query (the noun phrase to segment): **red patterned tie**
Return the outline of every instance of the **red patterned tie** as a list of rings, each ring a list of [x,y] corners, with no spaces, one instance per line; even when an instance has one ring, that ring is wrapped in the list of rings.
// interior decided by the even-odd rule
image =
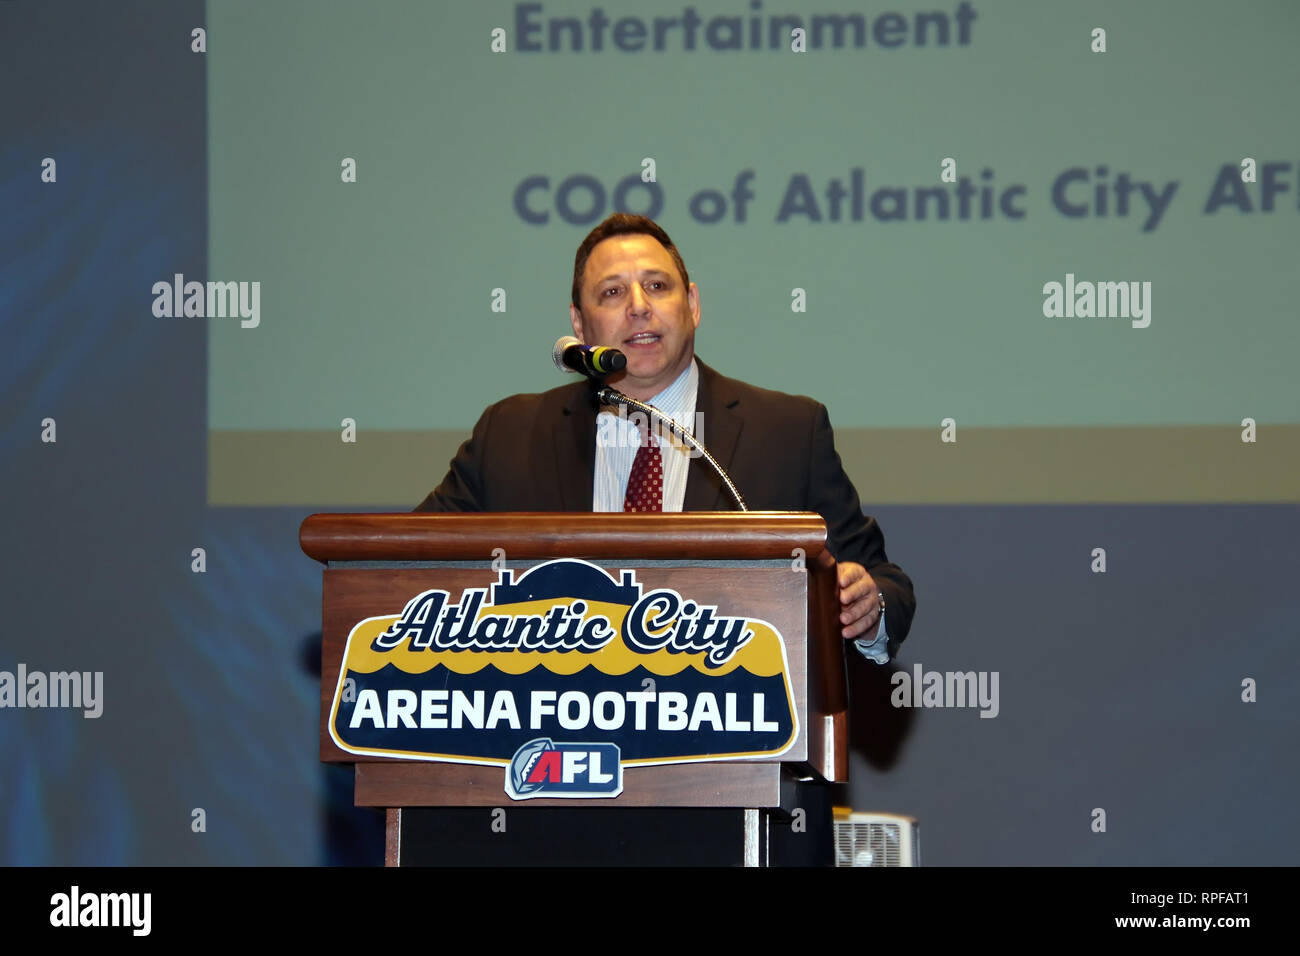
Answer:
[[[663,474],[662,456],[657,440],[650,439],[648,423],[642,423],[640,444],[632,466],[627,486],[624,507],[624,512],[662,512]]]

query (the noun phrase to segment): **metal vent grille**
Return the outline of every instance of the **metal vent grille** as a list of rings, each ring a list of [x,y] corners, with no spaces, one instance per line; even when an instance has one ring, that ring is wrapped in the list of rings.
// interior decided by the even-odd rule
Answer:
[[[918,865],[918,828],[911,818],[889,815],[852,812],[838,815],[834,823],[835,865],[841,867],[908,867]]]

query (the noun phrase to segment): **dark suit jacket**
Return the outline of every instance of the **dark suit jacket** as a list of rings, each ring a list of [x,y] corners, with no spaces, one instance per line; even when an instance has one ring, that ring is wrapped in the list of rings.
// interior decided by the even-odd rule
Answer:
[[[809,398],[762,389],[721,375],[697,359],[700,380],[695,411],[702,414],[700,440],[727,471],[751,510],[816,511],[827,521],[829,551],[840,561],[854,561],[865,566],[887,599],[886,621],[891,657],[908,632],[916,608],[911,580],[897,565],[888,562],[883,535],[874,518],[864,516],[857,493],[842,467],[825,407]],[[457,454],[441,484],[416,507],[415,511],[591,511],[598,412],[589,383],[582,381],[538,394],[512,396],[488,407]],[[701,457],[690,461],[683,511],[731,510],[736,507],[720,481]]]

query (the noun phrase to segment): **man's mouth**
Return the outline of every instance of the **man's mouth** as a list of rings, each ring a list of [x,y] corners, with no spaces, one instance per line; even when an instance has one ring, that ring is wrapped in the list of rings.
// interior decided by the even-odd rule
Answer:
[[[631,346],[643,346],[655,344],[660,341],[661,336],[657,334],[648,332],[641,332],[625,340],[624,345]]]

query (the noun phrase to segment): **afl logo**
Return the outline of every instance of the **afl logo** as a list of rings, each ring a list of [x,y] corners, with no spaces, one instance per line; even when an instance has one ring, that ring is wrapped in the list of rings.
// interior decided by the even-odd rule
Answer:
[[[577,798],[614,797],[622,792],[623,786],[619,747],[610,743],[553,742],[550,738],[537,738],[521,746],[516,752],[506,770],[505,791],[513,799],[520,800],[541,797]]]

